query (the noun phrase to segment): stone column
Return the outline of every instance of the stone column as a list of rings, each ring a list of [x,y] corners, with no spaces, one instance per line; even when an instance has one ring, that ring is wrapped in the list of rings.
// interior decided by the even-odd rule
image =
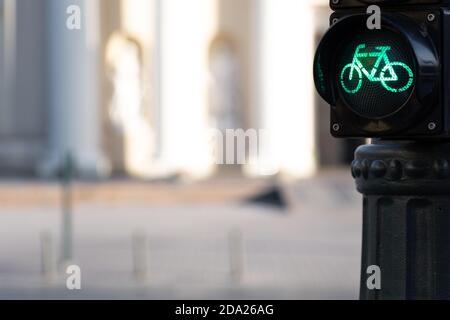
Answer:
[[[207,0],[188,1],[184,0],[161,0],[159,9],[161,14],[160,21],[161,42],[159,46],[160,54],[160,79],[159,87],[160,91],[161,151],[160,155],[161,171],[183,173],[194,178],[201,178],[209,176],[213,168],[212,163],[212,156],[209,149],[208,110],[208,51],[210,43],[217,30],[217,1]]]
[[[253,68],[258,77],[252,90],[253,94],[252,102],[257,104],[257,112],[259,116],[259,124],[262,129],[266,130],[268,145],[263,145],[260,162],[272,165],[276,164],[280,173],[297,178],[309,176],[316,171],[315,114],[314,90],[312,76],[312,66],[314,54],[314,8],[313,1],[284,0],[275,1],[269,0],[252,0],[255,15],[253,24],[254,32],[254,61]]]
[[[44,176],[52,176],[60,169],[67,154],[71,154],[75,162],[76,169],[80,175],[91,177],[103,176],[108,172],[108,168],[102,156],[101,147],[101,130],[99,93],[100,89],[98,76],[100,48],[99,29],[99,0],[46,0],[47,12],[48,58],[47,62],[48,100],[48,149],[43,161],[37,171]],[[80,8],[81,20],[81,28],[72,30],[67,27],[67,21],[73,11],[68,14],[68,7]]]

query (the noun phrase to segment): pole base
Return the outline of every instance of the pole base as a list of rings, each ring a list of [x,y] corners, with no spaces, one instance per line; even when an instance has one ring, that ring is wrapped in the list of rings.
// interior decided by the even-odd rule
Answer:
[[[450,299],[450,142],[380,142],[360,147],[356,153],[356,158],[352,165],[352,173],[356,181],[358,191],[363,194],[363,242],[360,298],[365,300],[406,299]]]

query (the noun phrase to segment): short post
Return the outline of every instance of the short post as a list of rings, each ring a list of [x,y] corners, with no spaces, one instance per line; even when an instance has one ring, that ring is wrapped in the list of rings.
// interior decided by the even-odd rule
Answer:
[[[55,275],[55,264],[53,252],[53,243],[51,233],[46,231],[41,233],[41,269],[42,275],[46,281],[51,282]]]
[[[229,232],[229,247],[230,269],[230,273],[231,279],[233,283],[241,283],[244,271],[244,250],[243,237],[242,232],[238,229],[234,229]]]
[[[73,255],[73,241],[72,228],[73,230],[72,222],[73,194],[72,185],[74,166],[73,160],[71,154],[67,154],[65,159],[64,166],[62,174],[62,202],[61,206],[62,212],[62,232],[61,236],[62,240],[61,255],[61,265],[63,266],[72,261]]]
[[[141,281],[146,280],[148,276],[148,238],[145,232],[139,231],[134,231],[132,238],[132,242],[133,264],[134,276],[136,280]]]

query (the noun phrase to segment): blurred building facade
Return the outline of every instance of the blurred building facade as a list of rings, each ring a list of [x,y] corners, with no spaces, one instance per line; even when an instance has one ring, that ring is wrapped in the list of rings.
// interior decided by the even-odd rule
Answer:
[[[179,174],[199,179],[212,176],[222,168],[211,160],[215,142],[211,137],[211,128],[225,133],[227,129],[263,129],[270,137],[270,144],[261,144],[256,163],[233,168],[246,175],[261,175],[260,166],[268,163],[276,165],[275,173],[297,178],[312,175],[319,167],[343,164],[351,153],[351,145],[330,139],[327,107],[315,95],[311,75],[313,55],[318,39],[328,26],[328,0],[21,0],[0,0],[0,170],[1,174],[20,173],[53,177],[60,169],[67,154],[72,155],[81,174],[88,176],[108,176],[117,172],[147,178],[161,178]],[[81,30],[67,29],[67,20],[73,12],[67,9],[74,5],[81,9]]]

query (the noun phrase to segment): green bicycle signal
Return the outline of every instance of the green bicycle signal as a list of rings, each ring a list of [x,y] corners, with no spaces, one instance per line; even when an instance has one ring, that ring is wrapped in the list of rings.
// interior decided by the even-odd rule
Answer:
[[[378,51],[366,52],[362,52],[366,47],[365,43],[357,46],[354,54],[352,63],[349,64],[344,67],[340,75],[340,79],[342,87],[348,94],[355,94],[362,88],[363,80],[363,75],[371,82],[380,82],[383,87],[388,91],[394,93],[399,93],[404,92],[410,88],[414,81],[414,74],[411,68],[406,64],[402,62],[391,62],[387,53],[391,50],[391,46],[379,46],[374,48]],[[399,88],[394,85],[401,81],[396,73],[401,69],[405,70],[408,75],[408,79],[406,84]],[[376,58],[375,63],[370,71],[367,70],[361,61],[361,59],[368,59],[370,58]],[[383,62],[384,66],[379,73],[379,77],[377,74]],[[356,77],[356,84],[355,86],[354,79]]]

